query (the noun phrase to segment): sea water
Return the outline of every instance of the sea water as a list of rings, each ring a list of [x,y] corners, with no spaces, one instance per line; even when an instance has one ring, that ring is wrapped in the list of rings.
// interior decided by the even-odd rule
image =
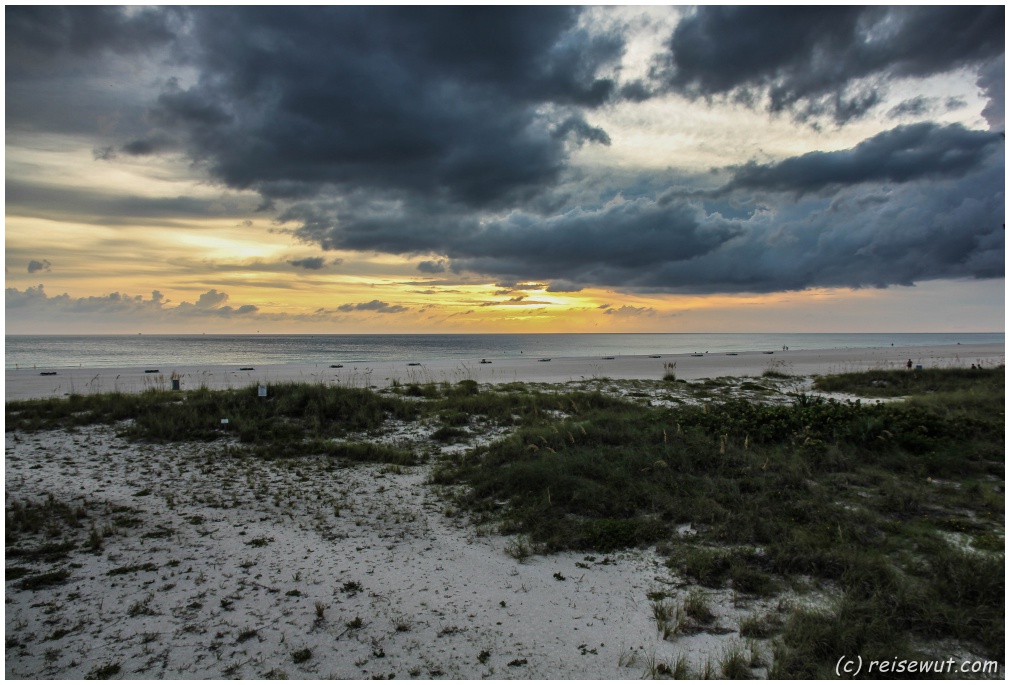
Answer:
[[[454,334],[432,335],[169,335],[5,336],[5,368],[103,368],[158,365],[193,366],[220,365],[364,363],[382,361],[472,360],[481,358],[603,356],[741,352],[752,351],[844,349],[898,346],[929,346],[961,344],[1004,344],[1004,333],[925,333],[821,334],[671,333],[667,334]]]

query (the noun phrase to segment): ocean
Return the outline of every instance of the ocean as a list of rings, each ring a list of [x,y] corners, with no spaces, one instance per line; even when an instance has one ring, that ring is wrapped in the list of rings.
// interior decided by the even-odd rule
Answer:
[[[780,350],[785,346],[793,350],[968,344],[1004,343],[1004,333],[922,333],[826,334],[665,333],[659,334],[456,334],[434,335],[117,335],[57,336],[5,335],[5,364],[7,369],[43,367],[48,368],[105,368],[173,364],[179,366],[344,363],[363,363],[381,361],[431,361],[441,359],[472,359],[528,356],[535,357],[608,356],[709,352],[713,353]]]

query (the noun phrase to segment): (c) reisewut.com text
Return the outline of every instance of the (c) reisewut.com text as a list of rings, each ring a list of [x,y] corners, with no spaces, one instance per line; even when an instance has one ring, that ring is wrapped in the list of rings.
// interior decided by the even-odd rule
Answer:
[[[997,674],[999,670],[999,662],[986,660],[960,660],[953,658],[942,660],[881,659],[865,660],[860,656],[850,657],[843,655],[836,663],[835,673],[837,677],[855,677],[862,673],[865,667],[867,675],[884,674],[939,674],[943,675],[960,674]]]

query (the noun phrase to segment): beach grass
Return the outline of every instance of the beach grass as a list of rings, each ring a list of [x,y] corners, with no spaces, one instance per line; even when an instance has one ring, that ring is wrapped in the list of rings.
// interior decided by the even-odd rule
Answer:
[[[836,605],[822,611],[796,614],[779,641],[775,671],[778,678],[827,674],[830,653],[918,654],[913,640],[952,638],[972,642],[990,657],[1003,658],[1003,554],[983,536],[1003,535],[1004,418],[1002,369],[976,372],[939,370],[901,387],[901,394],[916,393],[909,402],[872,403],[797,397],[792,405],[774,406],[737,400],[669,410],[629,404],[599,410],[590,406],[524,427],[492,445],[446,459],[433,475],[436,483],[468,485],[458,497],[459,505],[476,512],[496,511],[506,534],[524,535],[547,551],[573,548],[603,550],[655,543],[668,552],[671,566],[692,581],[711,587],[729,586],[744,594],[771,595],[792,578],[810,577],[840,589]],[[835,391],[882,387],[855,375],[840,382],[818,380]],[[675,531],[686,523],[699,533],[684,540]],[[983,542],[963,550],[976,538]]]

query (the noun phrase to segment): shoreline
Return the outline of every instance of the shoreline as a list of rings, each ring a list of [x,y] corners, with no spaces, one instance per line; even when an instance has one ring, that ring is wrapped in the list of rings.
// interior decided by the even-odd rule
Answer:
[[[308,382],[360,387],[384,387],[396,383],[454,383],[468,378],[482,384],[517,383],[562,383],[597,378],[636,380],[662,380],[666,364],[676,363],[676,376],[686,381],[704,378],[758,376],[770,369],[797,376],[821,375],[879,368],[889,369],[902,368],[910,358],[915,366],[926,368],[967,367],[976,362],[989,366],[1004,364],[1005,348],[1002,344],[960,344],[953,345],[759,351],[730,353],[648,355],[615,355],[611,357],[557,357],[542,361],[533,358],[495,357],[468,360],[448,359],[418,362],[405,360],[345,364],[341,366],[321,364],[279,364],[250,366],[157,364],[147,367],[90,368],[5,370],[5,401],[36,399],[109,392],[136,393],[151,389],[172,390],[172,378],[178,378],[181,390],[236,388],[283,382]]]

